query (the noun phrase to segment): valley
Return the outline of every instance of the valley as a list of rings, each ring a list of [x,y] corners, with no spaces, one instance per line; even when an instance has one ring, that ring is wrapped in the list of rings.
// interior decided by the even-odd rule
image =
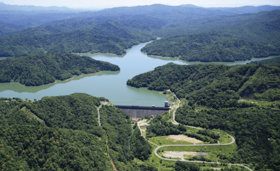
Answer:
[[[147,4],[142,6],[116,7],[104,9],[72,9],[68,7],[46,7],[15,5],[0,2],[0,162],[0,170],[6,171],[15,170],[71,170],[158,171],[211,171],[280,170],[280,134],[279,129],[280,115],[280,7],[270,5],[234,7],[203,7],[192,5],[179,5]],[[79,4],[86,5],[84,1]]]

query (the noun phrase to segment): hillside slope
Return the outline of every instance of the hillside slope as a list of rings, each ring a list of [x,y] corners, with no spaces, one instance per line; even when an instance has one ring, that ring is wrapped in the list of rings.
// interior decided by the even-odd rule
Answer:
[[[1,49],[0,56],[5,57],[11,57],[18,56],[31,53],[50,53],[54,52],[69,53],[85,53],[89,52],[94,53],[111,53],[119,55],[122,55],[126,53],[125,50],[137,44],[155,39],[155,36],[153,36],[144,32],[139,32],[125,26],[117,22],[113,21],[105,21],[107,22],[102,22],[96,25],[91,25],[83,29],[71,30],[67,32],[64,31],[60,32],[59,30],[57,34],[55,30],[49,33],[49,31],[40,28],[36,29],[32,29],[27,34],[21,33],[22,31],[18,33],[13,33],[14,36],[4,37],[0,39],[0,47]],[[49,29],[52,29],[51,25]]]
[[[140,50],[150,55],[160,56],[167,57],[179,57],[180,60],[189,61],[214,62],[226,62],[243,61],[252,59],[252,57],[258,58],[259,57],[266,57],[280,54],[280,49],[274,46],[270,46],[259,44],[253,43],[240,39],[234,38],[234,36],[229,35],[225,35],[214,33],[200,33],[202,34],[197,34],[177,36],[170,37],[161,39],[153,42],[147,45]]]
[[[147,87],[151,90],[165,91],[169,89],[176,94],[181,101],[180,107],[177,109],[175,117],[176,121],[184,125],[194,126],[209,129],[220,129],[228,132],[236,138],[236,142],[237,148],[228,154],[218,151],[212,152],[203,147],[203,151],[211,155],[216,153],[218,160],[227,163],[245,163],[254,170],[264,170],[266,169],[279,170],[279,160],[278,160],[280,149],[279,125],[280,97],[280,68],[267,65],[253,65],[229,66],[208,64],[202,65],[177,65],[170,63],[169,64],[155,68],[155,70],[138,75],[127,81],[127,84],[136,87]],[[169,122],[170,116],[167,114],[165,118],[157,116],[148,129],[147,136],[151,137],[158,135],[181,134],[180,126],[175,126]]]
[[[120,69],[118,66],[105,62],[98,61],[86,56],[80,56],[72,54],[54,53],[50,54],[44,54],[30,55],[17,58],[11,58],[4,60],[0,61],[1,71],[0,78],[0,82],[9,82],[14,81],[29,86],[37,86],[41,85],[55,82],[55,80],[65,80],[70,78],[74,75],[78,75],[85,74],[94,73],[102,71],[119,71]]]
[[[241,105],[236,102],[242,97],[245,98],[253,98],[264,99],[270,101],[275,101],[280,99],[279,91],[280,79],[280,69],[276,67],[257,65],[234,66],[232,67],[221,65],[214,65],[210,64],[204,65],[176,65],[172,63],[166,64],[168,65],[158,67],[153,71],[138,75],[127,81],[127,85],[135,87],[148,87],[148,89],[162,91],[169,89],[173,92],[180,98],[186,98],[191,106],[194,105],[199,105],[217,108],[236,106]]]
[[[114,170],[108,156],[109,154],[117,169],[126,171],[131,170],[139,171],[147,166],[144,164],[139,164],[133,161],[135,157],[129,147],[131,137],[135,142],[139,137],[132,136],[132,130],[129,116],[119,109],[113,106],[102,106],[100,110],[102,126],[98,125],[98,114],[97,109],[101,104],[101,100],[108,101],[104,98],[97,98],[86,94],[78,93],[66,96],[45,97],[40,100],[32,102],[27,100],[25,101],[16,98],[12,99],[1,98],[0,101],[0,136],[0,166],[1,170],[15,170],[19,169],[28,170],[61,170]],[[131,144],[131,147],[138,149],[138,146]]]

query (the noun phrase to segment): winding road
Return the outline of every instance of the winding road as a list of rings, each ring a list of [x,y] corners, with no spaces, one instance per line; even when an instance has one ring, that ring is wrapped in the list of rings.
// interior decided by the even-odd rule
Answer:
[[[253,171],[253,170],[246,166],[242,164],[226,163],[214,162],[196,161],[188,160],[180,159],[182,160],[174,159],[169,159],[161,157],[157,152],[160,148],[166,147],[183,146],[219,146],[217,145],[222,146],[230,145],[234,143],[235,143],[235,138],[232,136],[228,134],[227,135],[231,137],[232,141],[229,143],[219,144],[221,143],[215,144],[196,144],[194,145],[190,144],[182,145],[184,144],[164,145],[158,146],[158,145],[150,141],[147,141],[150,143],[158,147],[154,150],[155,155],[159,158],[163,160],[174,161],[190,162],[195,163],[200,163],[217,164],[223,164],[239,166],[243,167],[251,171]],[[174,111],[173,112],[173,119],[172,123],[178,125],[176,124],[180,124],[175,120],[175,115],[177,108],[179,108],[181,102],[173,92],[175,98],[178,100],[178,104],[173,107]],[[184,126],[197,129],[201,129],[203,128],[199,128],[191,126],[186,125]],[[217,133],[219,133],[218,131]]]

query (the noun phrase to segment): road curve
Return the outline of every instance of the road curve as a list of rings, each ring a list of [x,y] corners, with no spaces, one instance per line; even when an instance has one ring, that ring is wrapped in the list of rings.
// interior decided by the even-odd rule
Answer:
[[[196,144],[194,145],[190,144],[182,145],[184,144],[168,145],[163,145],[159,146],[154,143],[150,141],[147,142],[150,142],[152,144],[157,146],[157,147],[154,151],[155,155],[161,159],[163,160],[174,161],[188,162],[197,163],[217,164],[223,164],[239,166],[243,167],[251,171],[253,171],[253,170],[246,166],[241,164],[227,163],[213,162],[197,161],[187,160],[169,159],[161,157],[157,152],[160,148],[166,147],[179,146],[219,146],[217,145],[223,146],[230,145],[234,143],[235,142],[235,138],[232,136],[228,134],[227,135],[231,137],[232,141],[229,143],[219,144],[221,143],[215,144]],[[173,92],[175,98],[179,101],[178,106],[177,104],[174,108],[176,109],[173,111],[173,119],[172,123],[175,124],[179,124],[175,119],[175,114],[177,109],[180,105],[181,102]],[[184,126],[189,127],[197,129],[201,129],[203,128],[199,128],[191,126],[186,125]],[[220,133],[220,132],[215,131],[215,132]]]
[[[253,171],[253,170],[246,166],[241,164],[227,163],[214,162],[198,161],[186,160],[170,159],[164,158],[158,155],[157,151],[159,151],[157,150],[163,147],[170,146],[188,146],[186,145],[164,145],[162,146],[158,146],[154,151],[155,155],[161,159],[163,160],[172,161],[190,162],[191,163],[200,163],[215,164],[224,164],[231,165],[240,166],[245,168],[251,171]],[[192,145],[195,146],[197,145]]]

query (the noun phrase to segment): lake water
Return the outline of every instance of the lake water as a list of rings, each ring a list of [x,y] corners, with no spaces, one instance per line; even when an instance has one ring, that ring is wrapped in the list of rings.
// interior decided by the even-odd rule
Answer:
[[[167,99],[166,95],[160,94],[156,91],[151,91],[144,88],[134,88],[126,85],[126,81],[137,75],[154,69],[155,67],[164,65],[170,62],[183,65],[196,64],[202,62],[182,62],[175,59],[167,58],[161,58],[149,57],[139,51],[148,43],[142,43],[127,50],[127,54],[122,57],[111,55],[104,55],[100,54],[96,55],[89,55],[96,60],[106,61],[118,65],[122,70],[118,72],[102,72],[90,75],[76,76],[71,80],[67,81],[57,81],[56,83],[40,86],[24,86],[19,83],[0,83],[0,97],[18,97],[22,99],[26,99],[32,100],[36,99],[38,100],[45,96],[52,96],[67,95],[78,92],[85,93],[98,97],[104,97],[108,99],[115,105],[129,105],[150,106],[154,105],[158,107],[163,107],[164,103]],[[245,64],[251,61],[242,62],[224,63],[218,63],[228,65]],[[263,60],[261,59],[253,59],[253,61],[258,60]]]

